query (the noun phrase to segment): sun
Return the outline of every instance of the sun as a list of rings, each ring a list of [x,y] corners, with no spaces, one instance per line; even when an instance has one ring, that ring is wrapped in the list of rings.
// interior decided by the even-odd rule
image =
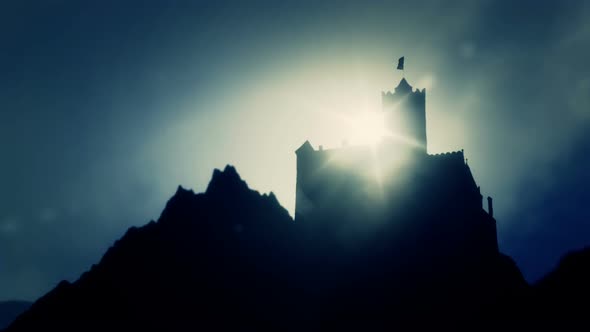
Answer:
[[[349,116],[346,121],[348,125],[352,143],[356,145],[376,145],[385,137],[390,135],[389,130],[387,129],[385,116],[384,112],[364,111],[353,116]]]

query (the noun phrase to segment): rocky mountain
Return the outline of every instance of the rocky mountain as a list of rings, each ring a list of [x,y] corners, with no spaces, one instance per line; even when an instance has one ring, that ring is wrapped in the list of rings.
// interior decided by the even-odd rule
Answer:
[[[273,194],[263,195],[248,189],[233,167],[227,167],[223,172],[216,170],[206,192],[199,195],[180,187],[168,203],[157,222],[153,221],[140,228],[133,227],[107,251],[99,263],[93,266],[74,283],[64,281],[38,301],[10,327],[7,331],[56,330],[117,330],[157,328],[164,330],[185,330],[186,326],[198,327],[215,326],[225,329],[270,324],[275,318],[289,314],[281,305],[285,306],[291,290],[284,286],[288,274],[290,251],[297,250],[290,245],[293,222],[286,210],[279,205]],[[270,314],[274,316],[272,320],[264,318]]]
[[[64,281],[36,302],[9,327],[6,331],[125,331],[129,330],[204,331],[276,331],[389,330],[405,326],[415,329],[467,326],[482,326],[514,319],[528,320],[538,317],[531,303],[534,296],[548,298],[553,290],[559,292],[574,279],[583,286],[583,279],[576,279],[577,262],[586,259],[576,258],[538,285],[529,288],[512,259],[502,254],[480,253],[451,254],[440,241],[432,245],[423,233],[413,233],[417,238],[406,238],[401,246],[390,239],[400,227],[389,225],[379,226],[378,231],[365,234],[360,238],[341,230],[335,231],[336,220],[327,221],[325,226],[294,222],[272,193],[262,194],[250,189],[233,167],[227,166],[223,171],[215,170],[207,190],[198,194],[180,187],[167,204],[159,219],[140,227],[133,227],[107,251],[100,261],[73,283]],[[399,213],[397,223],[411,224],[413,213],[405,217]],[[444,224],[444,217],[435,221]]]

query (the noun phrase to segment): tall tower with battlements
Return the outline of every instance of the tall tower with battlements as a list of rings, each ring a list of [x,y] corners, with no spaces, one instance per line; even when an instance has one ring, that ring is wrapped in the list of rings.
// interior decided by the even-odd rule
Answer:
[[[394,139],[422,150],[426,153],[427,147],[426,120],[425,99],[425,89],[413,91],[412,85],[411,87],[404,77],[393,92],[382,92],[382,103],[383,111],[386,112],[386,117],[388,124],[388,128],[392,134]]]

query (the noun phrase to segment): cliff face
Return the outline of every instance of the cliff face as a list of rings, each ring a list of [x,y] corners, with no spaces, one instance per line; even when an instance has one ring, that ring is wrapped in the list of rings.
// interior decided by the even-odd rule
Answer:
[[[159,219],[139,228],[132,228],[108,250],[100,261],[73,283],[63,282],[39,300],[10,327],[8,331],[58,330],[63,331],[97,330],[258,330],[328,330],[389,329],[407,323],[413,326],[451,324],[478,319],[497,319],[505,314],[499,307],[528,288],[514,263],[507,257],[495,252],[474,252],[454,255],[460,251],[447,249],[439,234],[409,230],[435,215],[417,212],[420,206],[408,205],[406,214],[400,214],[394,223],[370,227],[370,232],[359,232],[360,227],[342,227],[338,220],[326,220],[322,223],[294,222],[272,193],[264,196],[250,189],[232,166],[216,171],[205,193],[197,194],[180,187],[167,204]],[[444,224],[451,215],[438,215],[432,222]]]

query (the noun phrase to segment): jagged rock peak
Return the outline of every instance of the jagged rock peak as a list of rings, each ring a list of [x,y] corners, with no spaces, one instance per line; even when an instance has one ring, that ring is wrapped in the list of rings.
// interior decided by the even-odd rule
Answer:
[[[271,202],[276,203],[280,205],[280,204],[275,194],[271,191],[271,192],[267,194],[263,194],[263,198],[264,197],[270,200]]]
[[[195,197],[196,195],[193,190],[184,188],[180,185],[179,185],[176,192],[172,198],[169,201],[168,206],[172,202],[184,201],[189,200]]]
[[[175,194],[176,195],[183,195],[187,194],[194,195],[194,191],[191,189],[186,189],[179,185]]]
[[[241,178],[235,168],[231,165],[227,165],[222,172],[218,169],[215,169],[213,173],[212,178],[207,188],[206,193],[208,194],[221,192],[237,190],[249,190],[247,183],[243,180]]]

